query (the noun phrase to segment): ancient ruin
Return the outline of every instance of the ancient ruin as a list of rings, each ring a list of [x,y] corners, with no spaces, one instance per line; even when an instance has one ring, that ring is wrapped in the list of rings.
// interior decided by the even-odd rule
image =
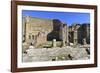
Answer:
[[[44,44],[48,41],[53,41],[53,39],[57,39],[55,40],[60,41],[62,42],[62,46],[66,46],[70,44],[68,43],[73,43],[74,45],[81,44],[90,44],[90,24],[74,24],[71,26],[67,26],[67,24],[61,22],[60,20],[56,19],[51,20],[39,18],[35,18],[27,16],[28,17],[24,17],[23,20],[23,41],[27,43],[27,44],[31,44],[31,43],[35,46],[43,45]]]
[[[27,16],[23,17],[23,22],[22,20],[23,26],[23,52],[27,50],[28,49],[30,45],[34,46],[34,48],[51,48],[56,47],[60,48],[63,47],[61,48],[68,46],[66,47],[70,46],[85,45],[89,45],[90,43],[90,25],[89,23],[85,23],[81,24],[75,23],[70,26],[66,25],[68,24],[66,23],[61,22],[59,19],[51,19],[53,20],[49,19],[38,18],[34,17]],[[68,57],[72,58],[70,53],[69,55],[68,53]]]

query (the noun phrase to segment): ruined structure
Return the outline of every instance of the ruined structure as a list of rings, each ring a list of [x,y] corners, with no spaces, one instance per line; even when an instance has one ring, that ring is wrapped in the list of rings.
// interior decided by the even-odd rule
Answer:
[[[60,35],[59,35],[62,42],[62,46],[64,46],[68,45],[69,41],[68,40],[68,28],[67,24],[63,24],[63,22],[60,27]]]
[[[36,46],[44,44],[48,41],[53,41],[53,39],[57,39],[55,40],[58,41],[62,42],[62,46],[66,46],[70,44],[68,43],[74,43],[74,45],[81,44],[90,44],[90,24],[74,24],[71,26],[69,26],[65,23],[64,23],[57,19],[51,19],[53,20],[47,19],[33,17],[27,16],[25,17],[23,17],[23,42],[27,44],[31,44],[35,46]]]
[[[36,46],[39,45],[44,44],[42,43],[46,43],[47,39],[47,34],[51,32],[53,29],[52,21],[47,19],[43,20],[45,19],[35,18],[33,18],[28,16],[23,18],[25,21],[22,23],[26,23],[24,25],[23,32],[24,30],[23,34],[24,32],[23,36],[24,34],[24,40],[27,44],[31,44],[31,43]],[[48,26],[49,26],[49,27],[48,28]]]
[[[90,44],[90,24],[86,24],[88,23],[84,24],[74,24],[71,26],[69,26],[69,42],[76,44],[81,44],[85,45],[86,44]]]

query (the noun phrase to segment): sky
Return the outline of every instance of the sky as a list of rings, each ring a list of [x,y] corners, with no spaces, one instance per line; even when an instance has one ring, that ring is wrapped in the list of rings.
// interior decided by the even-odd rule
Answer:
[[[81,24],[86,23],[90,23],[90,13],[86,13],[72,12],[62,12],[48,11],[42,11],[28,10],[22,10],[22,16],[28,16],[41,18],[50,19],[58,19],[62,22],[68,24],[66,25],[71,25],[75,23],[80,23]]]

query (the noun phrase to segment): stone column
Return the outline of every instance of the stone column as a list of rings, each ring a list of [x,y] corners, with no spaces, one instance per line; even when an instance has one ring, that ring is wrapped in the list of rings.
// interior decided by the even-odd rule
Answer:
[[[63,24],[61,24],[60,29],[59,36],[61,41],[62,39],[63,41]]]
[[[26,43],[27,42],[29,42],[29,38],[30,34],[29,35],[30,31],[30,17],[28,16],[25,17],[25,23],[26,29],[25,33],[26,31],[25,36]]]
[[[86,38],[84,38],[83,41],[83,45],[84,45],[88,44],[86,42]]]
[[[66,45],[68,46],[69,45],[69,41],[68,34],[69,34],[68,30],[68,26],[66,26]]]
[[[53,47],[56,47],[56,39],[53,39]]]
[[[75,30],[74,33],[74,45],[77,45],[78,41],[77,37],[78,33],[77,35],[77,30]]]
[[[25,43],[25,17],[22,17],[22,27],[23,25],[22,30],[23,40]]]
[[[61,28],[63,29],[62,33],[63,32],[62,36],[63,36],[62,40],[63,38],[62,42],[62,46],[66,46],[65,42],[66,40],[66,32],[65,27]]]

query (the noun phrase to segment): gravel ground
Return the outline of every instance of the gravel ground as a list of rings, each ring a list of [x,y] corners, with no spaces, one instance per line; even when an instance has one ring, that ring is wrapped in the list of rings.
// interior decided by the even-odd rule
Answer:
[[[81,46],[81,48],[77,47],[76,48],[69,46],[65,47],[61,47],[63,48],[58,47],[54,48],[36,48],[38,49],[34,48],[26,50],[27,53],[23,53],[23,57],[21,58],[23,58],[23,62],[27,62],[40,61],[53,61],[57,60],[55,61],[66,60],[82,60],[89,59],[89,55],[87,53],[86,48],[82,48]]]

